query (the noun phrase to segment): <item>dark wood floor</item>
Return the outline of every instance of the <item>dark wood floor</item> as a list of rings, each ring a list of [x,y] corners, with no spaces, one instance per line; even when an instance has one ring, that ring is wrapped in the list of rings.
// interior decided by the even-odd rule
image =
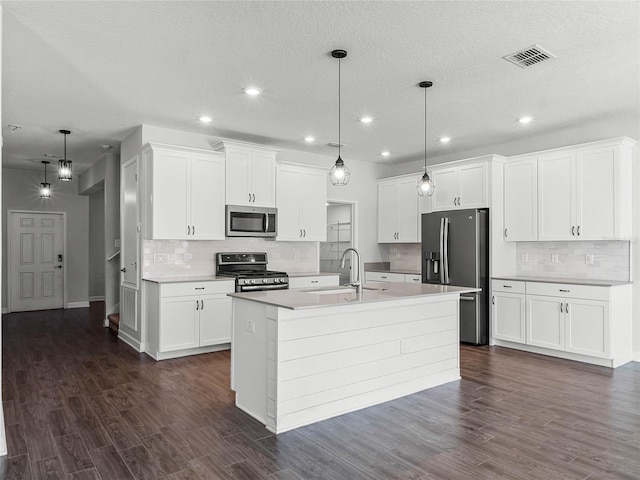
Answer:
[[[89,309],[3,315],[3,400],[9,455],[0,459],[0,479],[218,479],[484,479],[640,479],[640,364],[630,364],[614,370],[499,348],[462,347],[462,381],[275,436],[234,406],[229,385],[229,353],[223,352],[160,362],[134,352],[100,325],[103,313],[99,304]]]

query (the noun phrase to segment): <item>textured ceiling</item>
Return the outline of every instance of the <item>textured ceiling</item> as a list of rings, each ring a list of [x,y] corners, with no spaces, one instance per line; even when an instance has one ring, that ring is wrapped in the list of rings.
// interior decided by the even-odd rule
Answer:
[[[508,142],[597,118],[630,117],[638,121],[640,98],[640,35],[638,1],[543,2],[539,1],[317,2],[15,2],[7,1],[3,4],[3,106],[4,167],[38,168],[44,154],[62,154],[62,128],[69,129],[68,154],[79,172],[101,157],[100,144],[118,145],[137,125],[146,124],[335,155],[326,142],[337,142],[337,61],[329,55],[334,48],[346,48],[349,56],[342,61],[342,127],[343,157],[376,162],[408,161],[422,158],[424,146],[424,93],[416,83],[431,79],[435,85],[427,91],[429,156]],[[501,57],[536,43],[557,55],[556,59],[522,70]],[[261,87],[264,95],[248,98],[241,90],[249,84]],[[527,127],[515,122],[524,113],[536,117]],[[205,127],[196,119],[203,114],[213,115],[214,121]],[[366,113],[375,117],[373,124],[363,125],[357,119]],[[309,133],[317,138],[316,145],[306,145],[302,139]],[[436,141],[443,134],[453,138],[445,148]],[[7,124],[19,125],[24,128],[10,134]],[[386,161],[380,155],[382,149],[393,153]]]

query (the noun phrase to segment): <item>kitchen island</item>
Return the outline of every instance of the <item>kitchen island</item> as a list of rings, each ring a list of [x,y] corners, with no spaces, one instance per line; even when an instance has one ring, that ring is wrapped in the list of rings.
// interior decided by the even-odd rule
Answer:
[[[459,294],[478,291],[473,288],[438,285],[398,283],[357,293],[351,288],[331,288],[311,290],[288,290],[233,293],[233,316],[231,370],[231,387],[236,393],[236,406],[260,421],[272,432],[280,433],[325,419],[380,403],[459,379]]]

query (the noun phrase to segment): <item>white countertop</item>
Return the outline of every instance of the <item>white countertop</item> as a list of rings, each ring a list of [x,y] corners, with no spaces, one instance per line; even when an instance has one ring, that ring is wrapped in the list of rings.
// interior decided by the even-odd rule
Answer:
[[[372,289],[366,286],[362,294],[358,294],[348,287],[330,287],[300,290],[278,290],[251,292],[235,293],[227,294],[232,297],[252,301],[283,308],[294,310],[369,303],[389,301],[419,297],[423,297],[456,293],[469,293],[481,291],[480,289],[447,285],[421,284],[405,283],[387,283],[385,286]],[[314,292],[333,292],[331,293],[312,293]],[[343,290],[334,294],[335,290]]]
[[[579,279],[568,278],[548,277],[520,276],[514,275],[512,276],[504,276],[492,277],[492,279],[499,280],[532,282],[545,283],[552,283],[567,284],[591,286],[603,286],[608,287],[624,285],[628,285],[633,282],[586,279],[583,278]]]
[[[235,282],[233,277],[210,275],[195,276],[183,275],[179,276],[165,277],[151,277],[143,278],[142,280],[161,284],[164,283],[171,283],[194,282],[217,281],[224,281]]]

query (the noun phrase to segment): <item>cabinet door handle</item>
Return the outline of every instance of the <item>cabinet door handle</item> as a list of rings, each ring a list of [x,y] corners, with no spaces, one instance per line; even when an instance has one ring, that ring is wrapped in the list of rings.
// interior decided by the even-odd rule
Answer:
[[[318,280],[312,280],[309,282],[313,284],[318,283]]]
[[[299,237],[301,238],[302,236],[302,229],[300,229]]]
[[[569,313],[569,305],[568,301],[565,305],[565,312],[568,313]]]
[[[575,226],[572,226],[571,231],[572,236],[575,236]]]
[[[563,312],[563,303],[560,303],[560,310],[562,314]]]
[[[506,227],[504,230],[504,234],[505,238],[508,237],[508,230]]]
[[[303,229],[303,237],[307,238],[306,237],[306,229]]]
[[[454,205],[457,205],[457,199],[458,198],[454,197]]]
[[[382,279],[387,279],[387,276],[381,276]]]
[[[199,302],[200,301],[196,300],[196,310],[199,310]]]
[[[251,202],[251,193],[248,193],[248,200],[250,204]]]
[[[195,287],[195,290],[203,290],[206,288],[204,287]]]
[[[511,288],[514,286],[510,285],[503,285],[504,288]]]
[[[192,235],[195,235],[195,226],[192,226]]]
[[[495,296],[492,296],[492,304],[495,304]]]
[[[461,204],[461,197],[458,197],[458,206],[462,205]]]
[[[255,194],[252,194],[252,202],[256,203],[255,202]]]
[[[192,227],[188,226],[188,235],[191,235],[191,228]]]
[[[559,289],[560,292],[570,293],[570,290],[568,289]]]
[[[201,302],[201,310],[204,310],[204,302],[203,300],[199,301]]]
[[[580,226],[577,226],[577,235],[580,236]]]

